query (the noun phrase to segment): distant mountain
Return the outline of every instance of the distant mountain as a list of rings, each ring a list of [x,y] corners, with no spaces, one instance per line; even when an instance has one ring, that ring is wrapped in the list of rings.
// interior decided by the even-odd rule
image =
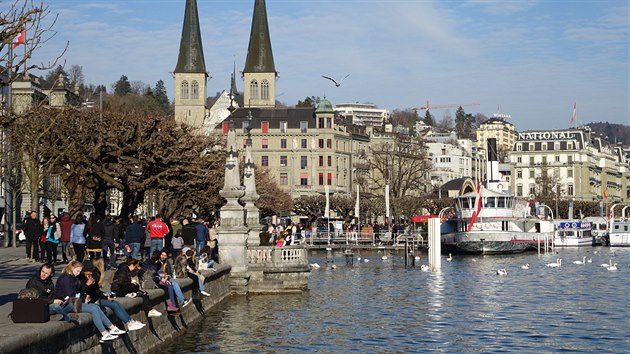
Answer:
[[[617,143],[621,142],[624,146],[630,145],[630,126],[627,125],[604,122],[599,122],[595,123],[589,123],[586,125],[590,126],[593,132],[596,132],[608,137],[607,140],[612,143]]]

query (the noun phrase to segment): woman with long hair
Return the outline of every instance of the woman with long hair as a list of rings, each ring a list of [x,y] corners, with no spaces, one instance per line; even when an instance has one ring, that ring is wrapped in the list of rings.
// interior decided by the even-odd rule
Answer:
[[[56,218],[52,215],[49,219],[44,217],[44,223],[43,228],[46,235],[46,246],[47,262],[54,265],[57,261],[57,250],[60,240],[56,238],[57,230]]]
[[[77,261],[70,261],[64,268],[55,286],[55,299],[59,299],[68,302],[72,298],[79,298],[85,301],[85,294],[82,290],[81,282],[78,278],[83,269],[83,265]],[[126,332],[113,325],[107,316],[106,316],[98,305],[91,303],[82,303],[80,307],[80,312],[90,314],[94,324],[102,335],[100,342],[110,341],[118,338],[118,335],[126,333]]]
[[[137,296],[141,296],[143,300],[143,307],[149,317],[157,317],[162,316],[160,312],[152,308],[147,293],[141,290],[140,284],[134,276],[141,269],[141,265],[138,260],[129,257],[125,263],[121,263],[114,274],[111,285],[111,289],[118,297],[129,296],[133,297]]]
[[[142,328],[146,325],[138,321],[133,320],[123,307],[119,303],[114,300],[116,294],[110,293],[105,293],[101,290],[104,285],[105,263],[103,257],[94,257],[91,262],[86,261],[86,266],[80,278],[86,290],[86,299],[88,303],[94,303],[99,305],[103,308],[110,308],[119,319],[126,324],[129,331],[134,331]]]

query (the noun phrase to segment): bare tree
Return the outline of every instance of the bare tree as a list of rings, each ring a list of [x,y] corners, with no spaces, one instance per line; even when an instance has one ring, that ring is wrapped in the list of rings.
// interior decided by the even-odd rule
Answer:
[[[399,198],[411,192],[422,193],[427,182],[426,177],[433,166],[428,158],[426,149],[422,141],[416,138],[408,136],[396,135],[389,141],[380,143],[376,143],[371,146],[368,161],[371,173],[370,178],[370,185],[373,191],[377,194],[382,194],[386,184],[390,184],[390,192],[392,196]]]
[[[31,0],[15,0],[13,3],[0,12],[0,53],[5,53],[0,59],[0,76],[5,77],[4,83],[12,82],[18,78],[19,74],[23,74],[32,69],[47,70],[56,66],[68,47],[68,42],[58,56],[45,63],[27,63],[35,51],[51,40],[57,34],[53,29],[58,18],[57,13],[50,19],[51,14],[48,6],[44,5],[44,1],[38,2]],[[24,30],[25,36],[24,41],[13,49],[15,40]]]
[[[72,64],[74,65],[71,65],[68,71],[68,79],[70,86],[78,85],[80,86],[84,85],[84,77],[83,70],[82,66],[76,64]]]

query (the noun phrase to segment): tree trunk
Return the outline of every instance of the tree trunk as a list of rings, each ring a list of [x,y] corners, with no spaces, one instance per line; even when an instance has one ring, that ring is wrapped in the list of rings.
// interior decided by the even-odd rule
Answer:
[[[128,190],[127,189],[123,191],[123,203],[120,214],[119,216],[125,220],[134,214],[136,210],[138,205],[144,200],[144,192]]]
[[[108,205],[106,196],[107,194],[107,188],[99,183],[93,192],[93,204],[95,211],[96,216],[104,217],[107,213]]]

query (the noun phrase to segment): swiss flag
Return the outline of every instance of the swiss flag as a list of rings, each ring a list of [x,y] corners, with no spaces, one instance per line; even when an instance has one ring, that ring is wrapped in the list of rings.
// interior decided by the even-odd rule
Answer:
[[[13,42],[13,49],[14,49],[20,45],[25,43],[25,29],[22,29],[18,36],[16,37],[15,38]]]

